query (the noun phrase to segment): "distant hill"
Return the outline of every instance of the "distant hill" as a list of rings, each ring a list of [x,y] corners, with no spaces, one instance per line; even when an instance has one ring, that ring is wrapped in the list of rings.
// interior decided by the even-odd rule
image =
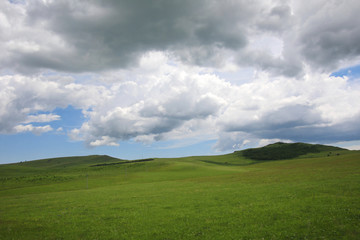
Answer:
[[[126,160],[123,160],[109,156],[105,155],[91,155],[89,156],[82,156],[64,157],[44,159],[24,162],[21,163],[21,165],[29,167],[41,168],[45,168],[50,169],[55,168],[74,167],[87,165],[88,166],[96,164],[110,164],[122,162],[126,162]]]
[[[310,153],[314,153],[327,152],[327,154],[337,154],[336,151],[347,151],[349,150],[338,147],[317,144],[297,143],[288,143],[279,142],[272,144],[270,144],[264,147],[247,149],[229,154],[209,157],[210,156],[197,156],[178,159],[194,159],[209,163],[224,165],[247,165],[257,163],[252,160],[272,160],[291,159]],[[133,160],[125,160],[116,158],[106,155],[92,155],[88,156],[80,156],[62,157],[28,161],[17,163],[5,164],[9,166],[20,166],[24,169],[31,169],[35,171],[48,169],[49,170],[53,169],[54,170],[68,168],[100,167],[123,164],[153,161],[154,158]]]
[[[255,160],[273,160],[290,159],[295,158],[299,156],[304,155],[309,153],[330,152],[342,150],[347,150],[339,147],[316,144],[296,143],[290,143],[276,142],[278,143],[271,144],[264,147],[258,148],[252,148],[241,151],[244,157],[249,158]]]

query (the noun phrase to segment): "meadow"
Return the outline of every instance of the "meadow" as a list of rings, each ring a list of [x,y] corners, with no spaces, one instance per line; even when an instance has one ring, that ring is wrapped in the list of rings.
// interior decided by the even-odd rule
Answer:
[[[131,162],[105,156],[95,156],[49,159],[12,164],[0,165],[0,239],[196,239],[360,239],[360,151],[335,150],[324,149],[290,159],[267,161],[249,159],[241,152],[217,156],[201,156],[165,159],[149,159],[145,161]]]

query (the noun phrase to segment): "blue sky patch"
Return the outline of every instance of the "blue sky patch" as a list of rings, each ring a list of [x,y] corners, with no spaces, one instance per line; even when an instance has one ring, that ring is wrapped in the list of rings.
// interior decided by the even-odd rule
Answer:
[[[349,68],[344,68],[332,73],[330,76],[338,77],[342,77],[347,76],[350,80],[360,78],[360,65],[355,65],[357,66],[347,67]]]

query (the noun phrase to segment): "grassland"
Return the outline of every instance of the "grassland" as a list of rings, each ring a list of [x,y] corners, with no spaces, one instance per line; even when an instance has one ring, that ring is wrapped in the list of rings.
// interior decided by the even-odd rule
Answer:
[[[168,159],[157,159],[140,162],[127,162],[106,156],[96,156],[49,159],[0,166],[0,239],[207,239],[360,239],[360,152],[338,149],[334,151],[321,151],[299,156],[290,160],[262,161],[245,158],[241,152],[218,156],[206,156]]]

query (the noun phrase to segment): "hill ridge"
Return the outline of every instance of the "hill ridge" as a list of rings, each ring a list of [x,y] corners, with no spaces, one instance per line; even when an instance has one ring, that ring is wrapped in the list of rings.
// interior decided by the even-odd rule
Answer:
[[[347,149],[327,145],[303,143],[301,142],[294,143],[274,142],[276,143],[269,144],[263,147],[255,148],[250,148],[234,152],[229,154],[239,155],[252,160],[278,160],[295,158],[309,153],[330,152],[338,151]],[[91,167],[117,165],[117,164],[141,162],[155,159],[153,158],[130,160],[119,159],[108,155],[86,155],[84,156],[76,156],[60,157],[39,159],[37,160],[24,161],[16,163],[7,163],[10,164],[20,164],[23,166],[38,168],[61,168],[73,166],[87,166]],[[0,164],[4,166],[8,164]],[[186,157],[179,157],[185,159]],[[200,157],[206,157],[205,155]]]

